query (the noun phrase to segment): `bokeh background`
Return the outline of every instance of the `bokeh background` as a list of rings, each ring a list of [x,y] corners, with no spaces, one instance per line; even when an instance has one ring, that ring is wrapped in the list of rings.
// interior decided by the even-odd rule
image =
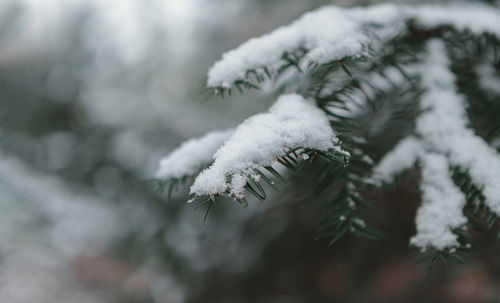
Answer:
[[[154,175],[159,159],[187,138],[234,126],[250,115],[266,109],[272,103],[273,93],[248,92],[244,95],[221,99],[208,98],[203,92],[207,69],[225,51],[293,20],[305,12],[325,4],[350,5],[366,4],[374,1],[272,0],[0,0],[0,303],[183,302],[500,302],[500,260],[494,235],[485,234],[478,237],[480,250],[468,257],[465,265],[450,264],[436,268],[427,276],[426,263],[415,263],[407,241],[414,231],[413,218],[418,204],[417,173],[409,173],[395,186],[373,196],[389,214],[385,227],[386,240],[372,241],[347,237],[330,248],[324,240],[315,240],[315,225],[318,215],[318,204],[311,194],[314,188],[313,169],[308,170],[280,193],[263,203],[253,201],[247,211],[229,201],[217,205],[210,213],[207,224],[203,225],[203,212],[185,204],[186,189],[178,190],[169,201],[148,182]]]

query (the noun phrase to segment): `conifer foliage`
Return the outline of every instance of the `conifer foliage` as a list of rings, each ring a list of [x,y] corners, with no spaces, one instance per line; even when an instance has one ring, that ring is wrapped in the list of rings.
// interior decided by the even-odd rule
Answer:
[[[477,219],[489,228],[496,227],[496,220],[500,213],[500,155],[497,150],[500,131],[500,10],[492,5],[464,3],[419,6],[388,4],[357,8],[326,7],[306,14],[294,22],[261,37],[255,38],[228,52],[209,69],[207,85],[214,94],[223,97],[237,91],[244,93],[245,89],[259,89],[263,84],[274,87],[274,92],[280,95],[268,111],[249,118],[234,129],[209,133],[201,138],[190,140],[162,159],[157,174],[158,184],[170,193],[180,184],[191,183],[189,202],[210,206],[221,196],[228,196],[245,207],[249,194],[261,200],[266,199],[268,189],[280,190],[280,184],[285,183],[290,170],[298,172],[304,166],[316,162],[323,172],[317,176],[317,194],[333,187],[335,193],[324,201],[318,226],[319,236],[328,238],[332,244],[346,233],[377,239],[382,233],[370,223],[384,215],[364,194],[364,190],[395,182],[397,175],[416,166],[421,174],[420,189],[422,202],[416,216],[416,233],[409,243],[423,252],[434,252],[432,262],[449,258],[462,260],[457,253],[473,246],[469,233]]]

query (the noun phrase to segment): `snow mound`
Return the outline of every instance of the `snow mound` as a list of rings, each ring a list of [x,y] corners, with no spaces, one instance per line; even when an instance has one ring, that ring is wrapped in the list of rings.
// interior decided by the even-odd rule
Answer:
[[[222,193],[229,189],[232,195],[236,197],[241,197],[249,174],[255,174],[253,169],[272,165],[278,157],[286,155],[287,149],[296,148],[309,148],[324,151],[336,148],[337,138],[333,132],[326,114],[311,101],[305,99],[301,96],[296,94],[282,95],[268,111],[249,118],[237,127],[234,133],[214,155],[214,163],[197,177],[189,193],[197,195],[208,195]],[[231,176],[231,183],[228,183],[227,176]]]

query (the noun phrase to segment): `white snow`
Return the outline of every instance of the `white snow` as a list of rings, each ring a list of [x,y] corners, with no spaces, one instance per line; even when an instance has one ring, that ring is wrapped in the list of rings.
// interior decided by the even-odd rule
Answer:
[[[248,177],[245,175],[240,173],[238,174],[234,174],[232,175],[231,184],[231,195],[237,198],[243,198],[244,196],[244,187],[248,181]]]
[[[455,3],[435,5],[407,6],[404,9],[409,16],[414,18],[422,26],[430,28],[437,27],[443,25],[450,25],[459,30],[468,30],[475,34],[481,34],[486,32],[500,36],[500,10],[492,6],[476,3],[457,2]]]
[[[478,186],[483,188],[483,193],[486,198],[486,203],[496,214],[500,215],[500,155],[482,139],[467,127],[468,121],[465,110],[465,102],[464,97],[456,92],[455,79],[449,68],[450,63],[443,43],[437,40],[429,42],[429,52],[426,64],[422,67],[423,85],[426,91],[422,97],[421,104],[424,109],[431,109],[419,117],[417,124],[417,131],[424,137],[425,141],[435,149],[449,156],[450,163],[468,170],[473,182]]]
[[[375,172],[379,175],[380,179],[386,182],[391,182],[395,176],[403,171],[412,167],[417,160],[417,159],[422,152],[421,143],[415,137],[411,136],[404,139],[397,144],[395,148],[385,155],[378,165],[374,168]]]
[[[290,52],[302,47],[307,49],[306,61],[311,61],[319,64],[350,57],[369,56],[368,48],[377,50],[380,42],[385,41],[406,30],[405,22],[412,20],[424,28],[431,28],[443,25],[452,25],[459,30],[468,30],[477,34],[487,32],[500,36],[500,12],[492,7],[487,5],[463,3],[456,4],[419,5],[382,4],[359,8],[341,8],[332,6],[326,7],[307,13],[297,20],[289,25],[281,27],[270,33],[257,38],[250,39],[235,49],[225,53],[222,58],[212,66],[208,73],[207,86],[212,87],[220,86],[228,88],[238,79],[244,79],[246,71],[254,69],[262,72],[265,65],[271,72],[283,64],[282,55],[286,52]]]
[[[319,63],[324,63],[334,60],[338,60],[348,56],[356,57],[367,56],[368,52],[367,46],[371,43],[373,38],[361,27],[365,24],[373,22],[383,26],[392,19],[396,19],[398,13],[396,9],[390,6],[368,8],[364,15],[365,10],[357,9],[351,14],[348,9],[340,8],[331,6],[307,13],[290,25],[281,27],[270,33],[258,38],[250,39],[237,48],[224,54],[222,59],[214,64],[208,73],[208,87],[214,87],[219,86],[230,87],[235,80],[244,78],[247,70],[262,68],[264,65],[272,70],[281,65],[281,57],[287,51],[293,51],[301,47],[308,49],[307,59]],[[384,14],[371,14],[372,9]]]
[[[223,143],[233,132],[233,130],[226,130],[222,131],[216,131],[210,132],[199,138],[190,139],[182,144],[182,145],[160,160],[159,167],[156,173],[156,177],[161,179],[180,178],[198,173],[203,167],[211,162],[215,153]]]
[[[338,140],[331,128],[326,114],[311,101],[305,99],[298,94],[281,95],[268,112],[259,114],[249,118],[237,127],[234,133],[214,155],[214,163],[197,177],[191,188],[191,194],[200,195],[224,193],[228,188],[236,196],[241,196],[247,176],[254,174],[253,169],[272,165],[278,157],[285,156],[287,148],[303,147],[324,151],[335,148]],[[231,185],[226,181],[227,176],[232,176]]]
[[[450,166],[458,166],[468,171],[475,185],[481,187],[486,198],[486,203],[496,214],[500,214],[500,157],[494,149],[467,127],[468,121],[465,109],[465,97],[457,93],[454,74],[450,70],[450,60],[447,55],[444,41],[433,39],[427,43],[427,52],[422,56],[423,64],[412,70],[419,73],[424,91],[420,104],[424,113],[419,116],[416,122],[416,131],[420,138],[410,136],[403,140],[390,152],[384,157],[375,170],[384,181],[391,181],[395,174],[411,166],[415,161],[420,160],[422,171],[422,184],[423,202],[418,212],[416,220],[417,233],[411,240],[411,244],[419,247],[424,250],[429,247],[440,249],[458,246],[457,237],[451,230],[460,227],[467,222],[461,211],[465,203],[464,195],[453,182],[449,170]]]
[[[422,182],[421,180],[422,200],[422,204],[417,213],[416,220],[416,224],[417,234],[411,238],[410,243],[424,250],[429,247],[433,247],[440,250],[450,247],[457,247],[459,244],[457,240],[457,235],[452,232],[453,229],[461,227],[465,224],[467,220],[463,214],[462,210],[465,204],[465,199],[459,188],[454,184],[451,178],[448,161],[444,155],[433,153],[427,153],[421,157]]]

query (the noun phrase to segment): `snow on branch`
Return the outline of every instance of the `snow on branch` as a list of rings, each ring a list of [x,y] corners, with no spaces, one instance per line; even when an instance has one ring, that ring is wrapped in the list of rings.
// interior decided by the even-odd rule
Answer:
[[[193,175],[197,173],[205,166],[212,162],[214,154],[220,147],[226,139],[227,140],[234,130],[226,130],[224,131],[213,131],[199,138],[191,139],[182,144],[182,145],[160,160],[159,168],[156,173],[156,177],[160,179],[175,179]]]
[[[282,56],[287,52],[292,52],[300,48],[308,49],[307,59],[317,63],[326,63],[333,60],[339,60],[345,57],[360,57],[368,55],[368,47],[372,40],[371,36],[361,27],[366,23],[372,22],[381,25],[387,24],[389,20],[397,18],[398,10],[393,6],[383,6],[366,9],[366,14],[361,10],[356,10],[352,13],[347,9],[335,7],[325,7],[315,11],[307,13],[290,25],[281,27],[270,33],[258,38],[251,39],[235,49],[224,54],[222,59],[214,64],[208,73],[208,87],[215,87],[221,86],[227,88],[231,87],[234,81],[244,78],[247,71],[266,67],[272,70],[278,69],[283,63]],[[373,14],[370,10],[376,10],[378,14]]]
[[[500,215],[500,155],[468,127],[465,97],[457,93],[454,74],[450,70],[451,61],[448,57],[445,44],[442,40],[432,39],[427,44],[427,51],[423,57],[423,63],[414,70],[421,76],[421,84],[425,91],[421,97],[420,104],[424,113],[419,116],[416,122],[417,137],[410,136],[399,143],[394,150],[386,155],[375,169],[384,181],[389,181],[398,173],[411,166],[416,160],[420,160],[422,172],[422,181],[423,203],[418,212],[416,221],[417,235],[412,238],[411,243],[423,249],[431,247],[441,250],[445,248],[458,246],[457,237],[452,231],[467,223],[462,211],[465,204],[464,194],[453,183],[449,166],[459,167],[467,171],[475,185],[481,188],[486,199],[485,203],[495,214]]]
[[[416,223],[417,234],[411,239],[410,243],[420,248],[424,251],[430,247],[440,250],[459,247],[458,236],[454,233],[454,229],[461,228],[467,221],[462,212],[465,202],[464,195],[453,182],[450,170],[449,148],[447,144],[456,140],[460,144],[471,143],[460,140],[460,133],[471,132],[465,127],[466,121],[464,106],[464,100],[455,93],[454,76],[450,70],[450,64],[444,43],[440,40],[430,40],[427,44],[427,49],[422,65],[418,65],[415,70],[421,77],[422,86],[426,90],[419,101],[424,113],[418,117],[416,131],[419,137],[410,136],[401,141],[397,146],[382,159],[375,169],[383,181],[392,181],[395,175],[410,167],[419,159],[422,175],[421,185],[422,197],[422,204],[417,212]]]
[[[219,194],[229,195],[241,204],[246,205],[245,190],[264,199],[253,187],[253,183],[263,193],[259,182],[261,178],[274,188],[274,183],[260,169],[265,168],[279,176],[272,166],[278,163],[291,168],[295,165],[284,160],[294,151],[294,164],[311,156],[326,155],[337,161],[336,154],[351,156],[341,149],[333,128],[344,135],[343,130],[352,128],[350,119],[356,116],[356,105],[368,104],[385,90],[400,89],[405,82],[420,99],[420,113],[416,120],[415,132],[404,139],[380,161],[374,172],[385,182],[393,181],[394,176],[418,162],[422,173],[421,185],[422,203],[416,217],[416,234],[411,240],[411,244],[425,250],[430,248],[453,251],[464,244],[463,230],[468,220],[463,213],[466,197],[450,169],[464,171],[470,183],[481,195],[480,206],[500,216],[500,155],[470,128],[466,110],[466,98],[459,93],[445,42],[434,37],[426,43],[426,51],[417,59],[410,53],[405,62],[386,63],[387,47],[418,35],[416,43],[442,32],[436,28],[445,27],[443,36],[451,30],[500,36],[500,11],[483,4],[453,3],[437,5],[409,5],[385,4],[359,8],[326,7],[306,14],[294,22],[259,38],[255,38],[228,52],[209,69],[207,85],[222,93],[233,86],[255,87],[252,76],[260,83],[265,76],[274,78],[291,65],[302,71],[309,63],[316,68],[310,73],[304,74],[305,84],[315,91],[316,103],[296,94],[282,95],[268,111],[249,118],[232,131],[209,134],[202,138],[189,141],[163,159],[156,176],[160,178],[177,178],[195,174],[206,164],[213,163],[198,175],[190,189],[191,201],[208,202],[210,207]],[[333,231],[334,239],[351,229],[345,222],[345,214],[339,213],[337,204],[328,213],[327,231],[338,220],[343,229]],[[349,185],[356,176],[346,172],[346,192],[339,194],[346,207],[354,209],[348,198],[363,200],[357,189]],[[372,69],[360,69],[360,75],[353,76],[345,65],[366,57],[373,59]],[[337,81],[336,68],[340,67],[351,77],[345,86]],[[494,81],[489,81],[479,80],[485,88],[494,87]],[[352,148],[353,160],[363,153],[360,149]],[[395,47],[390,59],[406,50]],[[336,167],[326,174],[332,180],[337,173]],[[297,89],[309,95],[310,91]]]
[[[486,203],[495,214],[500,215],[500,155],[480,137],[467,127],[468,123],[465,108],[465,98],[456,92],[455,77],[449,68],[450,64],[444,44],[436,40],[429,42],[429,55],[426,65],[422,67],[422,83],[426,91],[422,97],[421,104],[424,109],[431,109],[417,119],[417,131],[424,137],[425,141],[438,151],[449,155],[450,163],[467,170],[476,185],[483,188],[483,193],[486,198]]]
[[[464,226],[467,221],[462,211],[466,201],[460,190],[452,181],[448,161],[444,155],[433,153],[426,153],[421,158],[422,182],[421,180],[422,200],[422,204],[417,213],[416,220],[416,224],[417,234],[411,238],[410,243],[425,250],[428,247],[433,247],[440,250],[450,247],[459,247],[458,236],[452,232],[455,229]]]
[[[500,11],[495,7],[478,3],[457,2],[444,5],[432,5],[410,6],[404,6],[403,9],[408,16],[415,19],[419,25],[428,28],[432,28],[446,25],[450,25],[461,31],[468,30],[475,34],[489,33],[500,37]]]
[[[254,169],[273,165],[278,158],[286,155],[287,149],[306,148],[322,151],[326,151],[334,149],[340,151],[337,138],[333,132],[326,114],[316,106],[313,102],[295,94],[290,94],[279,97],[275,104],[265,113],[258,114],[249,118],[237,127],[234,133],[214,155],[214,164],[199,174],[189,192],[197,196],[218,194],[228,192],[234,197],[242,198],[245,186],[249,177],[255,174]]]
[[[305,49],[304,61],[320,64],[326,63],[347,58],[358,58],[370,56],[372,52],[378,50],[384,42],[406,31],[406,23],[411,20],[421,27],[432,28],[450,24],[458,30],[469,30],[476,34],[488,32],[500,37],[500,12],[487,5],[460,3],[461,4],[431,5],[423,5],[419,6],[411,5],[383,4],[360,8],[341,8],[332,6],[326,7],[307,13],[297,20],[289,25],[281,27],[270,33],[250,40],[223,55],[222,59],[215,63],[209,71],[207,85],[211,87],[230,88],[236,81],[245,79],[249,70],[259,74],[272,74],[291,60],[297,61],[301,59],[293,56],[294,52],[300,49]]]

